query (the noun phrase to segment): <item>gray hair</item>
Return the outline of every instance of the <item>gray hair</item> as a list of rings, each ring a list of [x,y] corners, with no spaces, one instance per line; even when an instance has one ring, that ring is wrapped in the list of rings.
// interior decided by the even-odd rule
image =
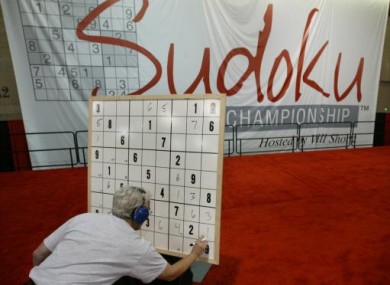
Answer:
[[[132,218],[132,214],[135,209],[143,205],[148,205],[150,200],[150,192],[142,188],[126,185],[118,189],[115,193],[113,199],[112,210],[112,214],[120,218]]]

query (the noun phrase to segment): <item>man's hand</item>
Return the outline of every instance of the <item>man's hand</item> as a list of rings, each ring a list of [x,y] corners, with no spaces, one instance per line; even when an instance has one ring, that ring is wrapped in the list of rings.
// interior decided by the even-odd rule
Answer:
[[[202,236],[200,236],[193,246],[192,253],[199,257],[203,254],[208,244],[208,240]]]
[[[189,269],[192,264],[204,253],[206,247],[207,247],[208,243],[207,239],[202,236],[200,236],[197,241],[193,244],[193,248],[190,254],[189,254],[179,261],[172,265],[168,264],[166,268],[161,274],[158,278],[162,280],[172,281]]]

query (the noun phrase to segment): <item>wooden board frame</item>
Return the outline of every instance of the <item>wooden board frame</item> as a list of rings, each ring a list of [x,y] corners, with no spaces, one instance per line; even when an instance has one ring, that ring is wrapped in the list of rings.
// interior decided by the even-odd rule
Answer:
[[[126,180],[118,178],[127,177],[127,184],[141,186],[150,191],[152,195],[151,208],[151,223],[145,222],[139,233],[150,241],[160,253],[179,257],[183,257],[191,251],[190,241],[194,242],[199,235],[205,235],[209,240],[209,246],[206,253],[198,260],[212,264],[219,264],[219,255],[222,189],[223,157],[223,144],[224,140],[226,95],[221,94],[206,94],[202,95],[154,95],[132,96],[93,96],[89,101],[88,167],[88,212],[95,212],[110,213],[113,193]],[[148,166],[132,166],[130,162],[130,155],[134,156],[139,150],[145,157],[151,153],[169,155],[169,170],[168,177],[170,198],[166,201],[157,200],[157,185],[162,186],[156,180],[156,170],[152,175],[155,182],[143,181],[142,176],[143,168],[154,168],[166,172],[166,166],[152,165],[148,161]],[[166,126],[165,122],[170,123],[169,142],[169,149],[158,149],[157,142],[159,133],[156,125]],[[132,148],[130,140],[141,135],[143,138],[155,135],[156,149],[149,149],[145,146]],[[172,167],[172,153],[183,153],[189,158],[183,171]],[[177,138],[184,135],[186,139],[185,151],[174,149],[172,137]],[[198,205],[184,202],[186,198],[182,197],[182,204],[172,198],[176,188],[177,197],[192,194],[191,198],[196,197]],[[172,132],[173,125],[183,127],[183,114],[185,114],[185,123],[186,129],[184,134],[177,134]],[[168,208],[168,217],[157,217],[157,209],[162,205]],[[137,169],[140,175],[140,181],[130,180],[131,169]],[[159,112],[163,110],[162,103],[168,103],[170,115],[159,116]],[[183,175],[182,181],[183,185],[173,185],[176,172]],[[200,169],[187,168],[188,164],[199,160],[190,158],[200,158]],[[191,210],[190,218],[195,217],[196,221],[186,221],[185,217],[191,208],[195,210],[198,206],[199,210],[196,214]],[[211,107],[206,115],[202,107],[202,115],[196,114],[198,105]],[[130,131],[132,121],[134,128],[140,128],[139,122],[142,117],[142,134]],[[128,128],[126,132],[118,130],[120,122],[126,122],[126,115],[128,122]],[[199,152],[193,150],[198,144],[189,141],[193,139],[198,140],[201,135],[201,144]],[[177,220],[170,214],[177,213],[180,205],[181,217],[185,220]],[[127,165],[122,156],[111,158],[119,152],[128,154]],[[118,147],[112,138],[115,132],[115,141],[120,141],[117,136],[122,135],[120,140],[125,146]],[[112,165],[122,174],[116,173],[110,178]],[[180,106],[192,106],[192,113],[187,110],[181,110]],[[216,144],[207,143],[207,138],[217,139]],[[155,107],[156,122],[148,111],[154,112]],[[148,125],[153,130],[144,132],[143,128]],[[201,130],[196,126],[199,120],[202,124]],[[192,183],[196,184],[195,188],[185,187]],[[196,130],[196,134],[191,134],[192,127]],[[104,107],[97,113],[98,105]],[[106,138],[107,144],[98,140]],[[213,103],[217,103],[217,109],[213,109]],[[212,184],[209,189],[202,186],[208,186],[208,182]],[[169,232],[157,232],[160,228]],[[188,233],[184,231],[186,226],[190,229]],[[179,205],[173,211],[172,205]],[[174,111],[181,114],[175,117]],[[111,126],[116,130],[107,130]],[[162,221],[166,227],[160,227]],[[157,230],[157,219],[160,223]],[[122,173],[126,167],[128,172]],[[125,113],[126,107],[130,114]],[[179,231],[174,234],[172,229]],[[165,143],[166,137],[161,137]],[[215,194],[212,188],[215,184]],[[212,201],[212,207],[207,206]],[[196,194],[190,192],[192,188]],[[204,164],[205,170],[202,165],[202,158]],[[212,220],[209,225],[208,218]],[[182,246],[179,245],[182,238]],[[132,109],[134,114],[132,118]]]

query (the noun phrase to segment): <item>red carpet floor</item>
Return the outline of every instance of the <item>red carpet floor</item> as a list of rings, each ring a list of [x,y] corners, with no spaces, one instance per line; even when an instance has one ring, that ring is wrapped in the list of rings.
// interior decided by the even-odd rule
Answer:
[[[371,285],[390,285],[390,147],[377,147],[364,149],[266,155],[225,158],[224,165],[220,260],[220,265],[211,267],[202,284],[209,285],[222,284],[307,285]],[[85,168],[74,169],[30,171],[7,173],[0,173],[0,269],[1,283],[6,285],[21,284],[27,278],[31,265],[31,252],[47,234],[73,215],[87,211],[87,172]]]

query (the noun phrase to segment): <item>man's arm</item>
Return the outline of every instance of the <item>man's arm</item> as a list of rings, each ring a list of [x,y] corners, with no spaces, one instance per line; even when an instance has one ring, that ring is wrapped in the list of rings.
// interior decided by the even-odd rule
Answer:
[[[191,253],[183,258],[179,261],[173,264],[168,264],[164,271],[161,274],[158,278],[159,279],[163,280],[170,281],[174,280],[184,273],[185,271],[189,269],[192,264],[203,254],[205,249],[207,245],[207,240],[202,240],[202,237],[195,243]]]
[[[36,266],[38,265],[46,259],[51,253],[51,251],[43,244],[45,243],[42,243],[34,250],[33,255],[33,265]]]

